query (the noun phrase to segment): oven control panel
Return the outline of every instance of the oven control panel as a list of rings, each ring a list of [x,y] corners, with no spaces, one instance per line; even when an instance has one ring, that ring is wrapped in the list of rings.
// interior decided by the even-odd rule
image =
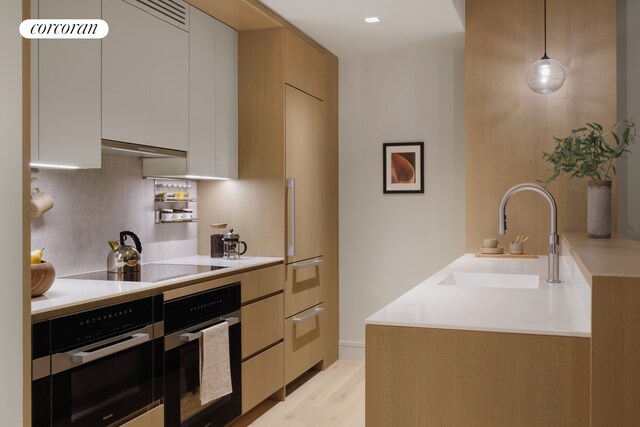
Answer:
[[[85,345],[140,328],[152,323],[152,298],[150,297],[86,311],[58,318],[51,320],[52,353],[63,351],[69,348]]]
[[[166,302],[164,305],[164,326],[165,334],[180,330],[199,323],[209,320],[240,309],[241,305],[241,294],[240,283],[236,283],[208,291],[202,292]]]

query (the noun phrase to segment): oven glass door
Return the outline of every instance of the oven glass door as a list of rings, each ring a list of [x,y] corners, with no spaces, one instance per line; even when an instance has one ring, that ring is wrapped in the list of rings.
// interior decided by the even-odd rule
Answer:
[[[233,393],[202,406],[200,400],[200,344],[198,339],[165,352],[165,426],[195,427],[208,427],[224,426],[241,414],[241,383],[240,322],[229,327],[230,363]]]
[[[52,379],[52,406],[53,426],[106,426],[152,403],[152,343],[148,342],[135,347],[54,375]]]

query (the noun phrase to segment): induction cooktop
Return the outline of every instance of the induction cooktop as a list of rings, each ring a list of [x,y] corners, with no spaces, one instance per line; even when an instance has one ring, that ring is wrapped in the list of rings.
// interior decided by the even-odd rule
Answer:
[[[106,270],[67,276],[64,276],[65,279],[102,280],[141,282],[149,282],[153,283],[185,276],[218,270],[228,267],[218,266],[188,265],[177,264],[143,264],[140,273],[123,275],[108,273]]]

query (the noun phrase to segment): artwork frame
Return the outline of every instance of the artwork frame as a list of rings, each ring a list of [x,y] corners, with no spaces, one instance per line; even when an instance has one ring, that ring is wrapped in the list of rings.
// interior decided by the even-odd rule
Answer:
[[[424,194],[424,141],[418,142],[403,142],[383,143],[383,194]]]

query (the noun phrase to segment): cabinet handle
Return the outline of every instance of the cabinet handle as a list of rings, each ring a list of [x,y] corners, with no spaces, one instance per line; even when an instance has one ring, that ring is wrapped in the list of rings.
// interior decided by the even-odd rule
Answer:
[[[311,261],[296,263],[292,264],[292,268],[295,270],[305,269],[306,268],[318,266],[324,264],[324,259],[316,259]]]
[[[300,324],[305,322],[306,321],[316,317],[326,310],[322,307],[316,307],[313,312],[301,317],[296,316],[292,318],[292,322],[295,324]]]
[[[287,249],[287,256],[295,256],[295,219],[296,215],[295,210],[296,203],[295,202],[295,178],[287,178],[287,188],[291,190],[292,197],[291,202],[291,243]]]

